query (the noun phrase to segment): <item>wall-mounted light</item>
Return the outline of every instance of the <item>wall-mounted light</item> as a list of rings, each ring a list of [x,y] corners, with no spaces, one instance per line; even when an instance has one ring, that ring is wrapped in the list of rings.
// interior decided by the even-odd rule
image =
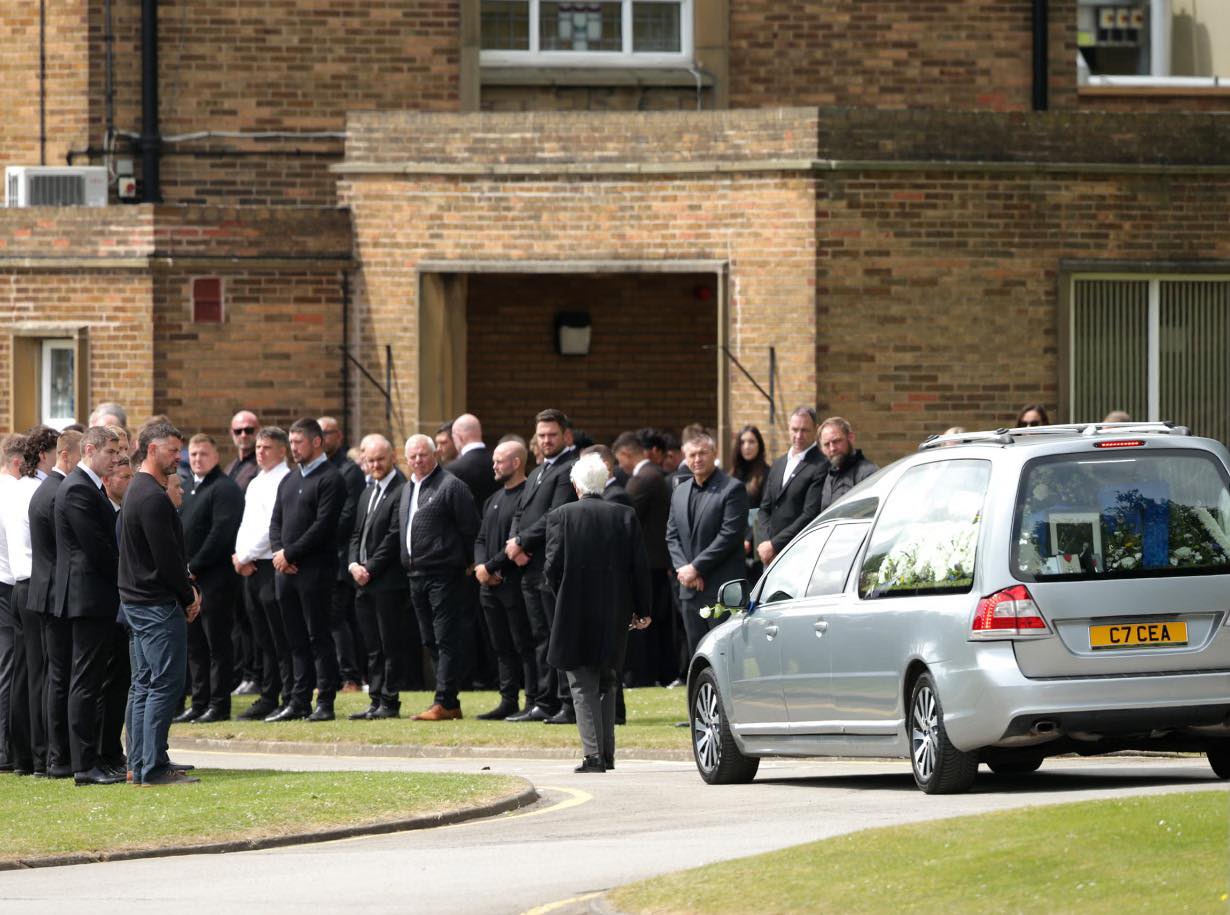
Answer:
[[[583,356],[589,354],[591,341],[591,319],[588,312],[561,312],[556,314],[555,323],[556,350],[561,356]]]

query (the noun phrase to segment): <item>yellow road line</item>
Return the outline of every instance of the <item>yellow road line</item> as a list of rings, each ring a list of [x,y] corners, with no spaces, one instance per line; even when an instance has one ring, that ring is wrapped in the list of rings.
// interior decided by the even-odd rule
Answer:
[[[566,906],[577,903],[584,902],[602,895],[601,892],[593,892],[550,903],[535,907],[526,911],[523,915],[546,915],[551,912],[556,911]]]

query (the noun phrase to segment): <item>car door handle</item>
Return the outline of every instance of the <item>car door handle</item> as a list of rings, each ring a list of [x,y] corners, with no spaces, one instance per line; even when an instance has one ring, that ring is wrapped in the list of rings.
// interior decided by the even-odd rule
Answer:
[[[817,638],[822,638],[828,627],[828,622],[825,620],[818,620],[814,623],[814,627]]]
[[[767,639],[771,640],[778,634],[779,628],[777,625],[768,625],[763,629]]]

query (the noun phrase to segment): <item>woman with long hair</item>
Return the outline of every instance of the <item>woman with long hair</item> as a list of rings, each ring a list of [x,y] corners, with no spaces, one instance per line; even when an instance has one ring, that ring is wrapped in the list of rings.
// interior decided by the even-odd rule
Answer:
[[[743,427],[736,436],[732,446],[731,475],[745,484],[750,509],[748,529],[745,533],[745,557],[748,579],[754,583],[763,571],[763,566],[755,552],[751,516],[759,509],[764,485],[769,471],[763,438],[757,427],[750,424]]]

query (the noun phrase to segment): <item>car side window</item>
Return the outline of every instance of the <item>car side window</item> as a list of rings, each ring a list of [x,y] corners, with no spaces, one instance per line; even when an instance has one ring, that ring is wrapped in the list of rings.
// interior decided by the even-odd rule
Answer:
[[[819,553],[830,533],[831,527],[825,526],[807,531],[793,541],[771,566],[760,583],[757,603],[764,604],[794,599],[804,595]]]
[[[844,589],[852,563],[866,535],[869,524],[842,524],[836,526],[821,551],[806,591],[806,596],[816,596],[840,594]]]
[[[956,593],[968,591],[973,585],[976,547],[986,492],[990,477],[990,461],[971,459],[953,459],[922,464],[904,472],[888,496],[874,528],[860,572],[859,593],[864,599],[936,593]]]

